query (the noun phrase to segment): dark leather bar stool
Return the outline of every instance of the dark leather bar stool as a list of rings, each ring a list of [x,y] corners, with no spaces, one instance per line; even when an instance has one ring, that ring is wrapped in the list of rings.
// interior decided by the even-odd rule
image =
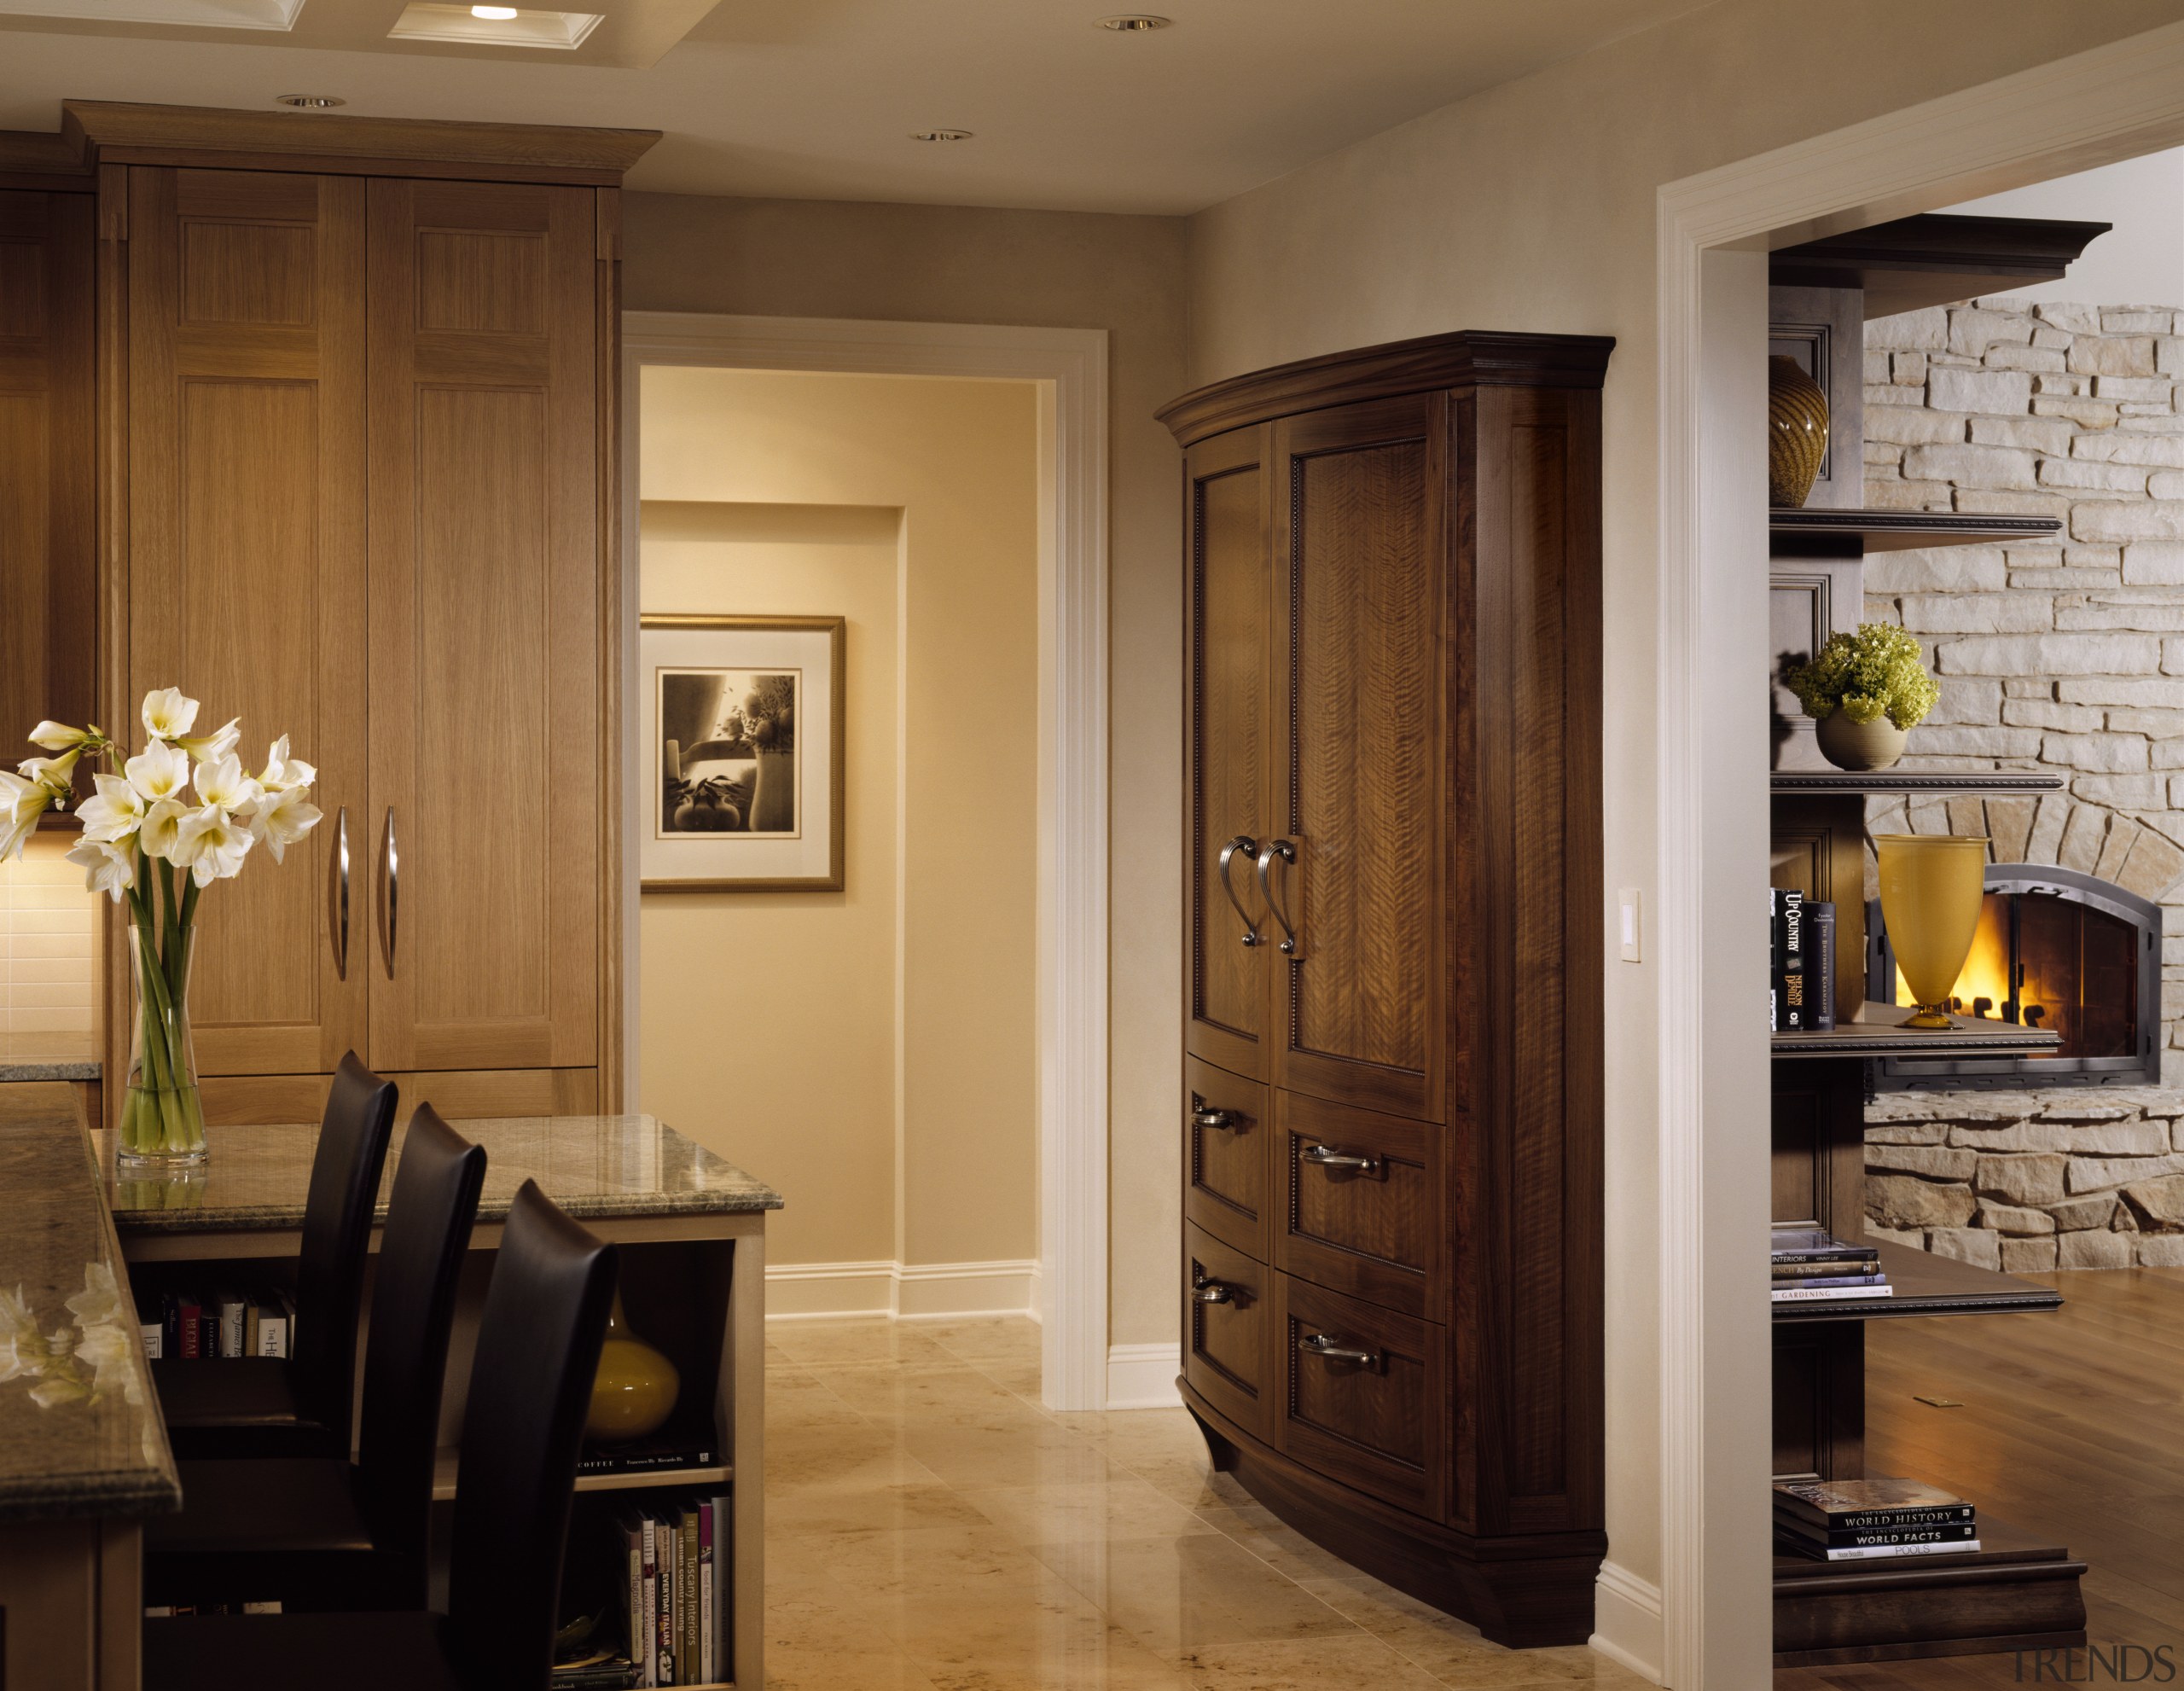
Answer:
[[[155,1618],[142,1624],[145,1691],[543,1691],[549,1685],[561,1572],[579,1446],[615,1282],[615,1251],[568,1217],[527,1180],[514,1199],[486,1300],[465,1416],[453,1523],[449,1611]]]
[[[443,1385],[459,1278],[474,1223],[487,1158],[424,1104],[413,1115],[395,1174],[369,1326],[358,1461],[336,1457],[210,1459],[179,1462],[183,1512],[147,1520],[142,1590],[150,1605],[272,1600],[300,1610],[424,1608],[427,1601],[431,1497]]]
[[[365,1067],[351,1053],[344,1055],[329,1091],[307,1194],[296,1287],[297,1336],[289,1358],[161,1359],[152,1363],[154,1383],[177,1458],[349,1456],[351,1445],[357,1324],[372,1216],[392,1128],[398,1089]]]

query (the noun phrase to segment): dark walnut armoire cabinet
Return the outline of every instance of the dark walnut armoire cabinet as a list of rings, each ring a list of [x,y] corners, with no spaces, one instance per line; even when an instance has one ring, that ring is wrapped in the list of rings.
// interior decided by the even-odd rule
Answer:
[[[1517,1646],[1578,1643],[1589,1636],[1602,1534],[1600,390],[1612,342],[1593,338],[1460,333],[1315,359],[1223,382],[1180,398],[1160,414],[1184,448],[1188,599],[1182,1391],[1216,1459],[1269,1508],[1334,1554]]]

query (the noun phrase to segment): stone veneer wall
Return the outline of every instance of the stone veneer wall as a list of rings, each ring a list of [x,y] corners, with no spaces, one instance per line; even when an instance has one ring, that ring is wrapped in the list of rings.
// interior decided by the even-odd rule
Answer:
[[[1926,800],[1873,806],[1873,831],[1988,833],[1996,862],[2058,863],[2114,880],[2164,906],[2164,1087],[1886,1094],[1867,1112],[1869,1231],[2003,1270],[2184,1264],[2184,311],[1991,299],[1869,322],[1866,337],[1866,501],[1876,507],[2053,515],[2065,521],[2057,543],[1875,554],[1865,564],[1866,619],[1898,623],[1918,636],[1943,689],[1937,709],[1910,736],[1910,756],[1983,767],[1997,758],[2048,765],[2067,778],[2066,792],[2036,799]]]

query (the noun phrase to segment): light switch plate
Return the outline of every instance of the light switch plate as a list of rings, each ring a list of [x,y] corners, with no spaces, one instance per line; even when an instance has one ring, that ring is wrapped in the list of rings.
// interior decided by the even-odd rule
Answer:
[[[1635,963],[1641,962],[1641,892],[1638,888],[1626,887],[1619,891],[1619,913],[1620,956],[1623,962]]]

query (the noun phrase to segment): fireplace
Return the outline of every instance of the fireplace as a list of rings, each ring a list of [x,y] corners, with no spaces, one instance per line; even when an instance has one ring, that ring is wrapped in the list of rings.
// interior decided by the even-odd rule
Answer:
[[[1953,993],[1952,1008],[1960,1014],[2052,1029],[2063,1036],[2059,1049],[2040,1056],[1984,1059],[1883,1059],[1876,1079],[1879,1087],[2003,1088],[2063,1084],[2158,1084],[2160,1077],[2162,922],[2159,907],[2107,880],[2053,865],[2011,863],[1987,867],[1984,906],[1972,946]],[[1879,899],[1867,904],[1867,998],[1882,1004],[1908,1002],[1883,923]]]

